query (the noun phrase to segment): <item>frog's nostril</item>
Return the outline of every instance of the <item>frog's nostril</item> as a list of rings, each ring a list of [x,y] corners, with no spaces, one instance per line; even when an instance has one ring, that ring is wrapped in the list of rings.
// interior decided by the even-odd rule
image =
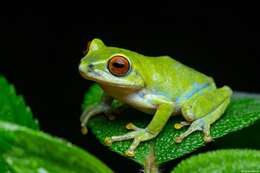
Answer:
[[[90,72],[92,72],[94,69],[94,65],[93,64],[89,64],[88,67],[87,71]]]
[[[92,68],[93,70],[94,66],[93,64],[89,64],[88,66],[91,70]]]

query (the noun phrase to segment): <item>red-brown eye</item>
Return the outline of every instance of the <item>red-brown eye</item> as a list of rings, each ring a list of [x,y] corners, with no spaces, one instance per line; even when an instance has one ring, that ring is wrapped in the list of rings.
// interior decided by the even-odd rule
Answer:
[[[129,62],[125,57],[118,55],[114,56],[108,61],[108,68],[111,73],[116,76],[123,76],[127,74],[130,68],[130,66]]]

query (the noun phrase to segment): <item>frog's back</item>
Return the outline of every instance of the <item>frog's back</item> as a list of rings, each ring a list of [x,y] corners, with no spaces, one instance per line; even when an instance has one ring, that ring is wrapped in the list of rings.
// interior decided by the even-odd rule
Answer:
[[[147,85],[151,91],[156,92],[159,94],[165,95],[171,99],[175,99],[184,93],[195,88],[205,87],[213,83],[214,85],[213,79],[179,62],[168,56],[161,56],[159,57],[147,57],[143,59],[146,65],[146,69],[142,75],[144,75],[146,80]]]

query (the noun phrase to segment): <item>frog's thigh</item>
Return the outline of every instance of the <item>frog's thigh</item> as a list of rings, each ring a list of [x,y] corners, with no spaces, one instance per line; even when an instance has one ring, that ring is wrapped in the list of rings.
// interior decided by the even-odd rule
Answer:
[[[204,134],[204,140],[205,142],[209,142],[211,141],[210,130],[210,125],[216,121],[224,112],[230,101],[230,97],[232,93],[231,89],[230,88],[225,86],[225,87],[211,91],[209,91],[200,96],[193,100],[193,102],[189,102],[185,103],[188,105],[182,105],[184,106],[182,112],[185,119],[191,122],[192,121],[191,125],[190,126],[187,131],[186,131],[178,137],[177,137],[175,141],[179,144],[182,140],[195,131],[200,130],[202,130]]]
[[[217,109],[222,103],[227,102],[228,102],[232,92],[230,88],[226,86],[223,87],[218,89],[217,89],[205,92],[200,95],[192,97],[183,105],[181,110],[182,112],[183,117],[189,122],[191,122],[207,115]],[[212,118],[208,120],[210,124],[212,123],[222,115],[220,114],[214,116],[217,116]],[[225,109],[226,107],[222,108]]]

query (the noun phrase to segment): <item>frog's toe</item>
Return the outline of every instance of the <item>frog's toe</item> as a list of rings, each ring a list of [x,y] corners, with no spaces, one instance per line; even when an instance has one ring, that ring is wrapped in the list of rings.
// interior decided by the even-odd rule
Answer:
[[[212,137],[210,135],[210,126],[207,122],[202,119],[197,119],[199,120],[196,120],[192,123],[188,129],[188,130],[183,133],[178,137],[175,138],[175,142],[177,143],[181,143],[183,140],[185,138],[195,131],[203,131],[204,135],[204,141],[208,143],[208,142],[212,141]]]
[[[180,123],[175,123],[174,126],[174,128],[178,130],[182,128],[184,126]]]
[[[205,143],[208,143],[212,141],[213,140],[210,134],[210,125],[209,124],[205,124],[207,125],[203,126],[203,130],[204,136],[203,138]]]
[[[183,139],[183,137],[179,137],[181,136],[175,138],[175,143],[181,143]]]
[[[135,152],[131,150],[127,150],[125,153],[126,156],[130,157],[134,157],[135,156]]]
[[[112,141],[111,137],[106,137],[104,140],[104,144],[107,146],[111,146],[112,145]]]
[[[84,135],[85,135],[89,132],[88,131],[87,127],[82,127],[81,129],[81,133]]]
[[[181,123],[176,123],[174,124],[174,128],[178,130],[185,126],[191,125],[189,124],[191,123],[184,121],[179,122]]]
[[[213,140],[211,136],[208,136],[204,135],[204,139],[203,137],[205,143],[208,143],[212,141]]]
[[[139,128],[136,126],[131,122],[127,124],[126,124],[125,128],[129,130],[134,130],[137,131],[142,129],[140,128]]]

